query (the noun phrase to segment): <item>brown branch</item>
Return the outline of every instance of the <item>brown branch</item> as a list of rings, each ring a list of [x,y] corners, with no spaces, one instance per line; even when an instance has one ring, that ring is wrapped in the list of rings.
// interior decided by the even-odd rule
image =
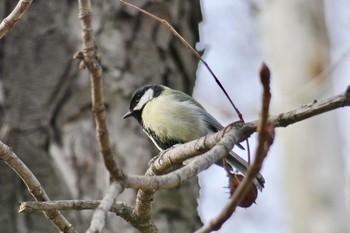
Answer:
[[[209,151],[203,154],[194,161],[183,167],[169,174],[163,175],[174,163],[174,161],[181,162],[189,157],[185,158],[183,154],[191,155],[189,156],[199,155],[199,151],[193,148],[199,148],[195,146],[191,148],[189,145],[182,147],[184,153],[177,151],[179,156],[173,160],[171,160],[169,155],[164,154],[165,159],[165,163],[151,166],[147,171],[145,176],[128,176],[126,180],[126,184],[137,184],[142,185],[143,190],[139,190],[137,196],[134,213],[135,217],[141,222],[140,226],[142,226],[142,232],[158,232],[151,218],[151,207],[155,191],[160,188],[173,188],[180,185],[187,180],[195,176],[200,172],[206,169],[216,162],[225,158],[233,147],[237,142],[236,138],[231,134],[236,134],[237,131],[230,131]],[[199,142],[205,143],[205,137],[193,142],[195,144]],[[199,146],[201,152],[207,148],[208,144]],[[185,151],[188,147],[189,151]],[[158,164],[157,160],[154,164]],[[168,152],[171,154],[172,150]],[[216,136],[214,134],[212,138]],[[159,159],[161,160],[163,156]]]
[[[50,200],[44,189],[43,189],[41,185],[34,175],[29,169],[12,150],[12,149],[5,145],[4,143],[0,142],[0,159],[4,161],[11,169],[15,171],[25,184],[28,190],[34,198],[35,200],[40,201],[48,201]],[[73,227],[66,219],[58,210],[44,210],[43,212],[46,218],[54,224],[61,232],[65,232],[70,233],[76,232]]]
[[[122,3],[137,10],[146,15],[166,26],[181,43],[188,49],[189,49],[194,56],[203,63],[206,68],[210,73],[214,79],[217,84],[223,92],[236,112],[239,118],[243,121],[243,116],[235,105],[227,92],[223,86],[220,81],[212,70],[207,63],[200,55],[183,37],[173,28],[171,24],[164,19],[159,17],[144,10],[134,5],[123,0],[118,0]]]
[[[58,200],[54,201],[37,201],[21,202],[18,213],[30,213],[38,211],[49,210],[75,210],[79,211],[84,210],[93,210],[97,208],[100,204],[102,200]],[[115,202],[112,206],[109,211],[114,213],[125,218],[130,218],[132,210],[133,209],[125,204],[120,202]]]
[[[100,205],[102,201],[96,200],[60,200],[60,201],[28,202],[24,202],[20,203],[19,213],[29,213],[37,211],[58,210],[75,210],[79,211],[84,210],[92,210],[97,209]],[[114,213],[122,218],[136,228],[137,228],[138,224],[134,217],[132,208],[125,204],[120,202],[115,202],[111,207],[109,211]]]
[[[254,161],[250,166],[246,175],[242,181],[239,185],[237,189],[233,194],[230,201],[220,214],[216,218],[211,221],[209,225],[203,227],[196,231],[196,233],[208,233],[214,231],[219,230],[224,223],[231,217],[236,208],[243,199],[252,185],[255,178],[259,171],[261,170],[262,164],[266,156],[269,149],[273,142],[274,134],[274,130],[273,126],[268,129],[268,119],[269,107],[271,98],[270,87],[270,72],[267,66],[263,63],[260,73],[261,82],[263,86],[262,107],[261,113],[258,126],[258,144]]]
[[[155,226],[151,218],[151,207],[155,191],[160,188],[173,188],[180,185],[183,182],[197,175],[201,171],[205,170],[214,163],[224,158],[232,148],[236,141],[232,133],[236,133],[236,131],[232,131],[222,138],[222,134],[215,134],[206,136],[192,142],[180,145],[167,151],[164,153],[162,152],[158,159],[153,163],[147,171],[146,176],[128,176],[126,181],[127,185],[136,183],[142,186],[143,190],[139,190],[137,195],[134,213],[136,219],[137,217],[142,224],[143,228],[143,232],[153,232],[150,230],[156,230]],[[197,155],[202,155],[197,160],[167,175],[161,175],[168,171],[174,164],[182,164],[182,162]],[[221,141],[215,140],[219,136]]]
[[[152,230],[157,230],[151,218],[151,207],[155,191],[160,188],[172,188],[178,186],[183,182],[198,174],[202,170],[206,169],[215,162],[224,158],[229,150],[233,147],[235,141],[231,141],[236,137],[230,135],[236,131],[231,131],[231,134],[227,134],[225,140],[230,140],[228,145],[223,145],[217,142],[222,138],[222,133],[209,135],[188,143],[174,147],[164,152],[160,153],[159,159],[155,160],[147,171],[145,176],[127,176],[126,184],[133,188],[137,187],[144,190],[138,190],[134,213],[136,219],[137,217],[142,224],[141,224],[143,232],[152,232]],[[164,175],[174,164],[182,164],[183,161],[201,154],[201,157],[195,162],[175,171],[170,174]],[[213,148],[213,151],[203,154],[204,153]]]
[[[165,153],[163,157],[175,156],[174,160],[171,158],[171,161],[182,161],[195,156],[200,154],[192,148],[188,151],[185,150],[194,144],[203,143],[202,148],[208,148],[214,145],[210,150],[205,153],[201,153],[197,158],[181,168],[168,174],[162,175],[158,174],[154,174],[154,168],[149,169],[146,174],[151,176],[127,176],[126,183],[126,187],[139,188],[145,190],[167,189],[177,187],[190,178],[195,176],[216,162],[226,157],[228,153],[238,141],[236,140],[241,137],[241,131],[236,129],[237,130],[229,130],[222,138],[222,132],[205,136],[211,141],[205,144],[204,137],[200,139],[184,144],[186,146],[180,145],[174,149],[181,154],[175,155],[171,150]],[[218,137],[220,141],[216,141]],[[165,166],[169,166],[168,162]]]
[[[10,14],[4,19],[2,21],[0,24],[0,39],[8,33],[16,24],[27,10],[31,4],[32,2],[32,0],[19,0],[16,6]]]
[[[269,123],[277,127],[286,127],[297,122],[307,119],[320,114],[340,108],[347,106],[350,106],[350,86],[348,86],[345,92],[341,94],[334,96],[328,98],[323,100],[314,100],[312,103],[306,104],[297,109],[284,113],[274,116],[270,117]],[[253,121],[255,122],[250,122],[245,125],[249,128],[253,127],[250,129],[255,131],[255,129],[257,122]]]
[[[252,135],[258,129],[258,121],[244,123],[240,122],[234,125],[235,127],[228,129],[224,135],[221,131],[217,133],[208,135],[193,141],[175,147],[167,151],[158,159],[152,164],[151,170],[155,169],[153,173],[163,172],[169,169],[172,165],[180,163],[185,160],[196,156],[202,154],[212,148],[225,136],[232,143],[237,143],[244,140]],[[314,101],[313,103],[305,105],[295,110],[274,116],[269,118],[268,124],[277,127],[284,127],[317,115],[343,107],[350,106],[350,85],[345,93],[338,95],[319,101]],[[126,187],[138,189],[148,190],[164,188],[172,188],[181,184],[181,180],[173,178],[171,179],[173,183],[166,183],[165,177],[172,174],[172,173],[165,176],[149,177],[139,176],[128,176],[126,180]],[[198,159],[204,156],[202,155]]]
[[[97,208],[101,204],[101,200],[58,200],[60,201],[30,202],[24,202],[20,203],[20,208],[19,213],[31,213],[36,211],[51,210],[75,210],[79,211],[84,210],[93,210]],[[138,220],[133,214],[133,209],[124,203],[116,202],[111,207],[109,211],[114,213],[122,218],[133,226],[137,229],[140,229],[140,222],[136,221]]]
[[[82,62],[79,67],[86,67],[90,73],[92,102],[92,110],[95,121],[96,127],[97,138],[99,145],[100,151],[103,157],[105,165],[107,169],[113,178],[123,183],[124,174],[119,168],[113,156],[110,143],[106,120],[106,114],[103,95],[103,83],[102,79],[103,73],[96,47],[91,22],[91,5],[90,0],[78,0],[79,6],[79,18],[81,21],[83,45],[83,51],[75,54],[73,58],[80,59]]]

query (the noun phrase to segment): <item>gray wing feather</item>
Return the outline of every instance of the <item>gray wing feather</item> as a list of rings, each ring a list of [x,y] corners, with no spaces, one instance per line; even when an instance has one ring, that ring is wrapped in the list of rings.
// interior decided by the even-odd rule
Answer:
[[[177,100],[182,101],[186,101],[190,102],[196,106],[200,109],[203,117],[203,119],[212,131],[212,132],[216,132],[222,130],[224,127],[211,115],[194,99],[188,95],[182,93],[178,91],[175,91],[174,95]],[[235,152],[231,151],[229,156],[226,159],[229,164],[234,167],[238,169],[242,174],[246,174],[248,167],[248,163],[242,158],[237,154]],[[258,173],[256,178],[255,183],[260,190],[264,187],[265,180],[263,176],[259,173]],[[242,149],[244,149],[240,144],[236,144]]]

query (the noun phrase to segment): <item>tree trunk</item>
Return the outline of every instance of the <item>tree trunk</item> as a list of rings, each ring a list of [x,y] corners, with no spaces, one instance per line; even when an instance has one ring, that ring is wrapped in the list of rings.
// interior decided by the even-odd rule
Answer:
[[[75,1],[66,1],[58,3],[50,1],[34,1],[29,10],[11,32],[0,41],[1,99],[1,140],[11,146],[37,177],[52,199],[101,199],[105,193],[109,178],[98,151],[91,111],[90,85],[87,71],[79,71],[77,62],[72,59],[73,54],[81,48],[80,23],[78,19],[78,9]],[[114,152],[124,171],[129,174],[144,174],[149,159],[158,153],[134,120],[122,120],[122,116],[127,110],[131,95],[136,88],[147,83],[161,83],[191,93],[194,84],[197,62],[187,49],[176,40],[166,27],[130,8],[123,6],[117,2],[99,1],[92,4],[94,30],[104,69],[105,96],[107,109],[108,125]],[[2,211],[0,215],[0,232],[56,232],[55,228],[44,218],[42,213],[17,214],[18,201],[32,200],[25,187],[17,176],[5,164],[0,164],[0,204]],[[155,198],[153,211],[156,221],[162,232],[191,232],[200,225],[197,209],[198,182],[194,180],[180,188],[158,193]],[[165,2],[159,1],[155,3],[144,1],[141,7],[166,19],[193,45],[198,41],[198,24],[201,19],[199,1],[186,1],[173,0]],[[64,213],[80,233],[87,228],[93,211],[76,212],[72,211]],[[135,232],[123,220],[111,215],[104,232],[109,232],[116,229],[120,232]],[[136,190],[126,190],[118,200],[133,206],[135,202]],[[0,16],[7,15],[13,8],[15,3],[5,1],[0,4]]]

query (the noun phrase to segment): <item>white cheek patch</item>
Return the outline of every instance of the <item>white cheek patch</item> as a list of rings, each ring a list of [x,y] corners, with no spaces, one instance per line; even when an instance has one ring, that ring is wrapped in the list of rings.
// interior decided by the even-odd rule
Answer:
[[[153,89],[148,89],[140,99],[138,103],[134,108],[134,110],[138,110],[142,109],[145,104],[154,97],[154,93]]]

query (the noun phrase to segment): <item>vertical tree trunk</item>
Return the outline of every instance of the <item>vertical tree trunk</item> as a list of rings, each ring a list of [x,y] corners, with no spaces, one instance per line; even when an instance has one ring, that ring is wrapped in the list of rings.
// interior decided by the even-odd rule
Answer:
[[[34,1],[31,7],[24,17],[8,35],[0,41],[1,93],[3,97],[1,105],[1,139],[10,145],[36,175],[52,199],[100,199],[104,194],[109,180],[97,150],[94,125],[91,113],[90,87],[87,72],[77,70],[78,63],[72,60],[73,53],[81,48],[80,29],[76,1],[55,2],[47,1]],[[131,95],[136,88],[146,83],[160,83],[191,93],[194,84],[197,61],[173,36],[166,27],[117,2],[99,1],[92,3],[93,19],[97,42],[104,68],[105,93],[109,127],[113,148],[125,172],[131,174],[144,174],[148,160],[157,152],[135,121],[121,119],[122,115],[126,112]],[[16,175],[3,164],[0,164],[0,204],[2,211],[0,215],[0,232],[57,232],[41,213],[18,215],[17,210],[18,201],[31,200],[24,186]],[[196,180],[178,189],[161,192],[155,197],[154,214],[162,232],[190,232],[197,228],[200,222],[196,211],[198,190]],[[198,24],[201,19],[199,1],[173,1],[144,2],[139,6],[167,19],[193,46],[198,40]],[[87,228],[92,211],[66,213],[79,232]],[[135,232],[120,219],[113,217],[105,231]],[[120,200],[134,206],[136,190],[126,190]],[[0,14],[8,14],[13,8],[13,3],[0,3]]]

